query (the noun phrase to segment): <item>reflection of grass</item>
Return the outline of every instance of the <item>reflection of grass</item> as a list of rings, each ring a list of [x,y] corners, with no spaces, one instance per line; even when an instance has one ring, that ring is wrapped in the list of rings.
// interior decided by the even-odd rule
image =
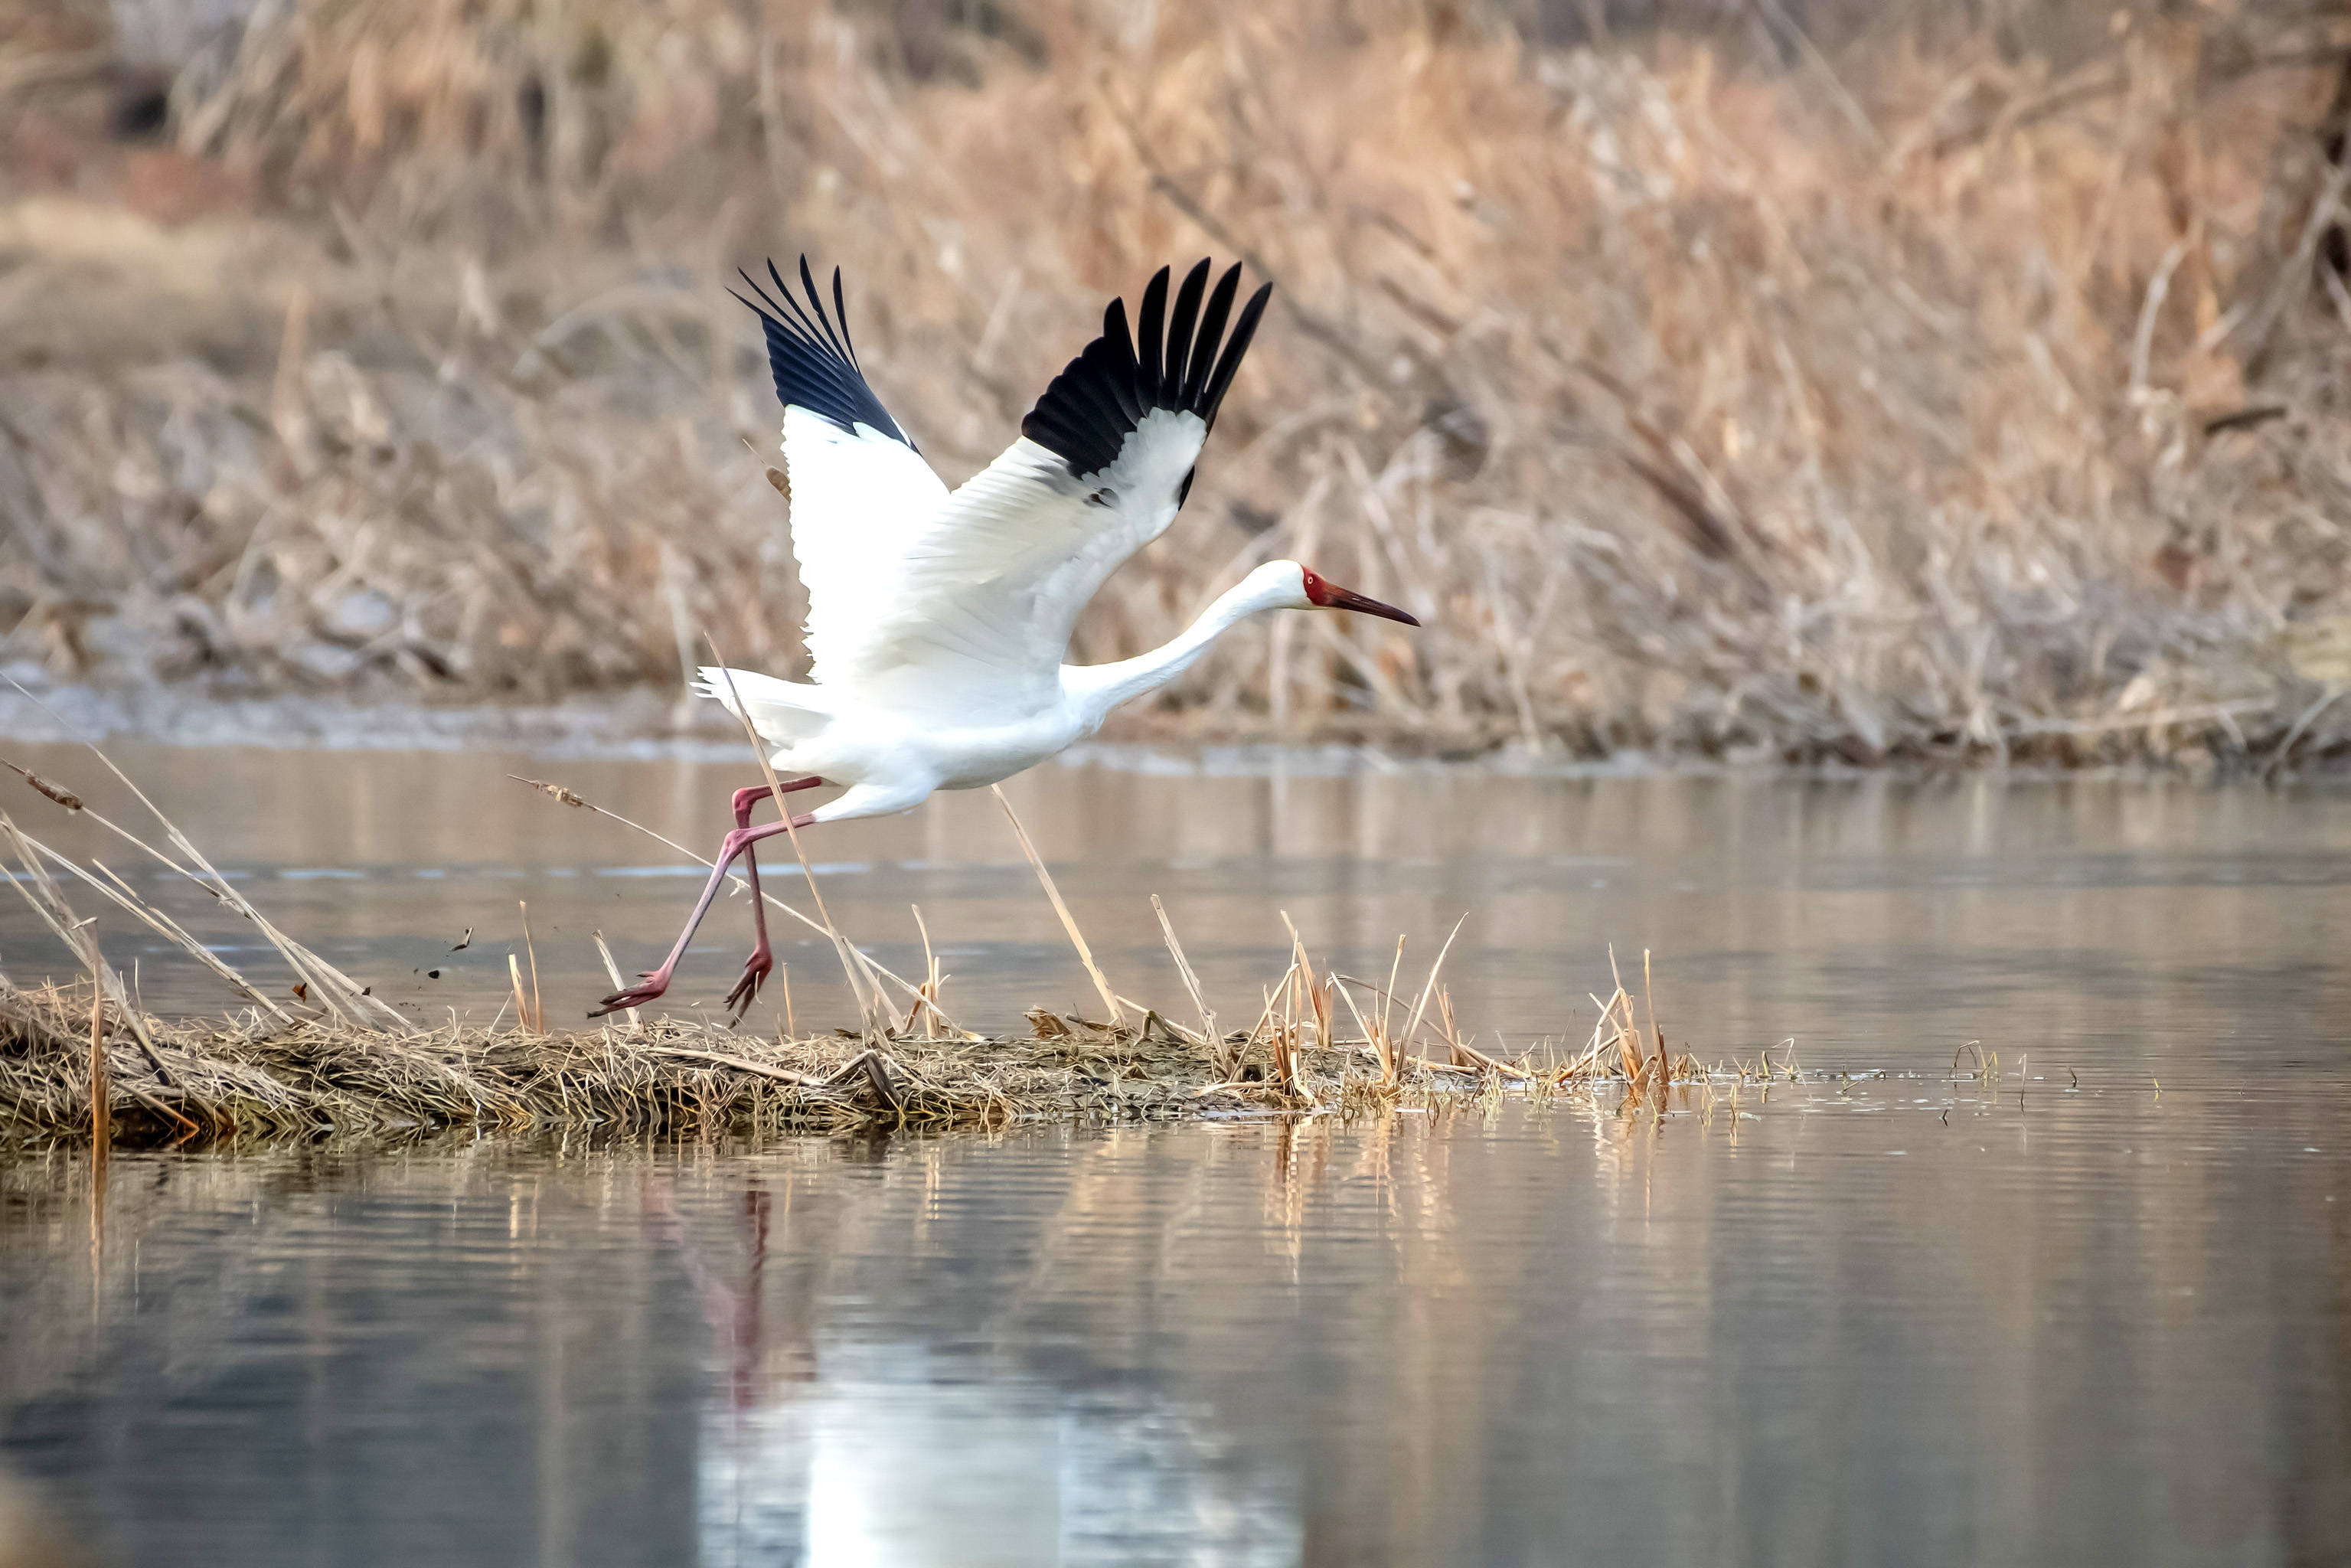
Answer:
[[[0,629],[54,670],[478,697],[675,680],[705,628],[743,662],[792,671],[800,609],[759,462],[776,425],[747,321],[718,287],[737,262],[803,247],[847,265],[861,354],[883,396],[952,478],[990,457],[1101,307],[1165,260],[1243,252],[1280,290],[1177,531],[1081,629],[1080,658],[1115,658],[1162,638],[1252,559],[1293,552],[1423,614],[1423,634],[1298,616],[1229,637],[1166,700],[1195,730],[1373,733],[1444,745],[1522,736],[1587,751],[1659,746],[1811,758],[2005,755],[2077,762],[2200,749],[2323,755],[2351,736],[2351,704],[2318,705],[2340,676],[2351,430],[2333,392],[2341,283],[2314,287],[2328,33],[2307,11],[2224,3],[2069,36],[2063,7],[2024,6],[1997,40],[1880,28],[1871,42],[1783,76],[1672,36],[1601,52],[1528,49],[1447,6],[1163,5],[1145,37],[1074,4],[944,9],[981,22],[914,37],[852,6],[302,1],[181,80],[177,150],[77,152],[89,166],[0,207],[10,282],[0,300]],[[0,84],[55,118],[59,76],[0,59]]]

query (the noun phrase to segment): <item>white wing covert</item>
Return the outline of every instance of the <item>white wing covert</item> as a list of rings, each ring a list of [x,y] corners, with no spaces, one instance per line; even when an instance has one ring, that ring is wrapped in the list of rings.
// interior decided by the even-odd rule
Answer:
[[[1143,293],[1136,333],[1130,333],[1123,298],[1106,308],[1102,332],[1056,377],[1023,421],[1021,439],[949,497],[865,386],[841,335],[832,340],[803,262],[802,276],[817,320],[798,314],[799,331],[762,310],[785,421],[796,553],[811,601],[808,632],[819,686],[904,711],[984,720],[1009,711],[1039,711],[1059,698],[1060,664],[1079,613],[1113,570],[1167,528],[1188,493],[1196,462],[1272,291],[1262,285],[1233,318],[1241,268],[1233,266],[1209,290],[1210,262],[1200,261],[1181,282],[1170,309],[1168,268],[1156,273]]]
[[[1123,299],[1107,306],[1102,332],[1055,378],[1022,423],[1022,437],[914,528],[904,545],[887,607],[862,630],[852,681],[860,692],[897,707],[951,715],[1016,707],[1036,712],[1059,698],[1060,666],[1078,615],[1112,572],[1169,527],[1189,491],[1196,462],[1271,294],[1262,286],[1233,318],[1240,269],[1236,265],[1209,290],[1210,264],[1204,259],[1182,280],[1170,308],[1168,268],[1156,273],[1143,293],[1136,333],[1130,333]]]

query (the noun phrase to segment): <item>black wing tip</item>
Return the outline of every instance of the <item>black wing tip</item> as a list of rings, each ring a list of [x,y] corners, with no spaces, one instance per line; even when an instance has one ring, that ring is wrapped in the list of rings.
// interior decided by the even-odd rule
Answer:
[[[1095,474],[1114,463],[1126,438],[1148,413],[1162,409],[1194,413],[1211,427],[1272,291],[1270,281],[1254,292],[1228,335],[1224,330],[1243,267],[1237,261],[1218,279],[1204,310],[1200,301],[1214,263],[1205,256],[1186,273],[1170,308],[1167,297],[1174,267],[1162,267],[1145,286],[1138,325],[1147,340],[1139,353],[1122,296],[1105,306],[1102,332],[1062,370],[1022,421],[1021,434],[1061,456],[1073,476]]]
[[[765,263],[774,295],[745,268],[737,269],[753,296],[727,290],[759,316],[778,398],[787,409],[799,407],[822,417],[847,433],[862,423],[914,448],[914,444],[887,412],[862,376],[851,342],[841,268],[835,267],[832,278],[833,306],[828,312],[806,256],[800,256],[798,269],[805,304],[769,257]]]

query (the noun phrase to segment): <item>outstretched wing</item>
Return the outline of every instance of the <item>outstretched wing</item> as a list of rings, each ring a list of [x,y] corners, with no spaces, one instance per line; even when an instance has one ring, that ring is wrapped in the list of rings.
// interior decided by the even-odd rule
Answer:
[[[1201,260],[1169,298],[1170,272],[1163,267],[1143,292],[1136,332],[1130,332],[1123,298],[1107,307],[1102,332],[1056,377],[1022,423],[1021,439],[916,525],[898,548],[887,592],[858,626],[822,649],[819,679],[899,708],[949,716],[1040,709],[1059,697],[1059,668],[1078,615],[1113,570],[1166,530],[1189,491],[1196,461],[1271,294],[1263,285],[1233,318],[1240,269],[1235,265],[1209,289],[1210,263]]]
[[[745,272],[753,298],[737,297],[760,315],[777,394],[784,406],[783,447],[789,486],[792,546],[810,606],[805,633],[820,682],[848,663],[864,628],[889,601],[890,581],[909,539],[948,498],[948,491],[865,382],[850,340],[840,270],[832,276],[833,314],[828,316],[804,256],[799,268],[805,307],[769,262],[774,297]]]

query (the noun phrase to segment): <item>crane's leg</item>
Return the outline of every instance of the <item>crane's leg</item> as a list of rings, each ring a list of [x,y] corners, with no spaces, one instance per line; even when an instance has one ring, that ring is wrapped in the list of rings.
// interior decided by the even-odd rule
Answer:
[[[675,944],[659,968],[643,973],[641,983],[608,997],[588,1015],[592,1018],[658,998],[665,991],[675,968],[722,883],[734,859],[760,840],[813,824],[814,817],[806,815],[757,827],[739,826],[726,835],[707,882]],[[754,801],[767,792],[763,790],[751,797]],[[808,787],[807,781],[796,781],[796,787]],[[747,816],[748,800],[741,808]]]
[[[765,915],[765,908],[755,850],[747,845],[743,852],[755,922],[755,947],[744,965],[744,971],[725,999],[733,1021],[738,1022],[758,993],[774,963]],[[732,803],[737,831],[748,829],[752,806],[776,792],[765,786],[737,789]],[[788,793],[821,785],[821,778],[808,777],[779,783],[780,791]]]

